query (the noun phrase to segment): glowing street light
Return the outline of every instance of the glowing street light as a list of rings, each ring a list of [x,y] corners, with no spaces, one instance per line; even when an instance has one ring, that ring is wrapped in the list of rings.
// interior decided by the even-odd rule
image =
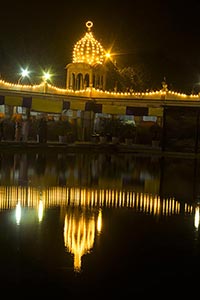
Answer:
[[[28,68],[25,69],[21,68],[21,72],[20,75],[21,75],[19,79],[18,80],[18,84],[20,84],[21,80],[26,77],[29,77],[30,70],[29,72]]]
[[[43,74],[43,78],[44,82],[47,82],[47,80],[50,80],[51,76],[52,75],[48,72],[44,72]]]
[[[48,86],[48,85],[47,81],[50,80],[51,76],[52,76],[49,72],[48,70],[47,72],[43,72],[43,76],[42,79],[43,77],[44,87],[44,91],[46,94]]]

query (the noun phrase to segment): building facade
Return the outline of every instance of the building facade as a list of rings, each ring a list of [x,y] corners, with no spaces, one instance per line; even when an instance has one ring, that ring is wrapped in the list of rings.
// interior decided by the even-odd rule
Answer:
[[[138,128],[143,126],[143,137],[147,126],[156,123],[162,128],[162,148],[168,151],[176,145],[179,150],[185,147],[190,151],[199,152],[199,123],[200,95],[187,95],[168,90],[166,82],[163,82],[160,90],[148,92],[117,92],[113,87],[113,91],[106,91],[107,72],[106,61],[110,57],[102,46],[94,37],[92,30],[93,24],[90,20],[86,24],[86,34],[73,46],[73,61],[66,65],[66,88],[61,88],[54,86],[46,80],[37,85],[24,85],[20,83],[11,83],[0,79],[0,117],[3,119],[18,116],[25,118],[33,117],[38,119],[42,116],[52,119],[57,120],[62,117],[66,118],[77,126],[78,140],[90,141],[94,133],[100,133],[99,122],[103,119],[119,119],[125,122],[134,123]],[[178,129],[173,127],[174,121],[180,120],[176,125]],[[183,130],[184,127],[184,134],[177,135]],[[188,142],[192,137],[192,142]],[[138,142],[143,143],[142,139]],[[179,142],[181,138],[182,143]]]

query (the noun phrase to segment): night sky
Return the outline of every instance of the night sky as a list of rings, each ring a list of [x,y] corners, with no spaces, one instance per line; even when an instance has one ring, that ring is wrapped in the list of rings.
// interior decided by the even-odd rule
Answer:
[[[149,1],[121,1],[121,4],[115,1],[98,1],[89,2],[85,1],[81,3],[74,1],[56,1],[16,1],[12,4],[8,1],[1,5],[0,16],[1,21],[0,46],[0,69],[1,77],[7,81],[16,82],[19,77],[20,66],[24,67],[28,65],[30,70],[33,70],[32,77],[33,82],[39,83],[42,69],[50,69],[55,75],[52,83],[65,88],[66,71],[65,66],[72,61],[72,53],[74,44],[86,33],[85,23],[89,20],[93,21],[94,25],[92,29],[94,36],[102,45],[106,49],[112,47],[112,51],[116,54],[115,58],[119,67],[132,66],[142,64],[149,77],[149,89],[159,89],[165,76],[169,87],[169,88],[176,91],[189,93],[193,90],[200,91],[200,4],[196,1]]]

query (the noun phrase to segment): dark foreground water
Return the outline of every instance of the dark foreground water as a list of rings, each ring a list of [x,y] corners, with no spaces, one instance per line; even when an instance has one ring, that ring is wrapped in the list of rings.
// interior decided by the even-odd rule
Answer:
[[[147,296],[162,299],[177,296],[192,296],[198,293],[200,274],[199,199],[199,160],[125,154],[71,153],[59,153],[53,150],[46,153],[34,151],[26,152],[1,152],[0,169],[0,286],[6,297],[11,294],[20,298],[47,296],[61,296],[65,299],[76,299],[81,297],[85,299],[132,299]]]

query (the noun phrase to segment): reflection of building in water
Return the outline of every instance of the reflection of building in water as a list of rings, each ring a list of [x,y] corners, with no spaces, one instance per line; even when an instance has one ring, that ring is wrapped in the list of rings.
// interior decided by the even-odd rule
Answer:
[[[74,257],[74,271],[81,271],[81,260],[84,255],[90,252],[94,245],[96,235],[101,232],[103,220],[103,208],[108,207],[116,209],[123,208],[127,208],[150,215],[157,216],[169,216],[182,213],[193,215],[194,219],[194,226],[197,232],[199,230],[200,214],[198,205],[193,205],[177,201],[173,198],[160,199],[160,196],[124,190],[110,189],[99,189],[70,187],[57,187],[37,188],[25,186],[2,186],[0,189],[0,210],[15,209],[15,216],[17,225],[20,225],[23,220],[24,215],[22,209],[27,207],[34,208],[37,214],[37,219],[40,223],[45,217],[45,209],[55,206],[62,207],[60,218],[64,223],[63,234],[65,247]]]
[[[81,212],[79,208],[74,209],[76,210],[72,210],[65,214],[64,229],[64,239],[65,245],[68,251],[74,255],[74,271],[81,271],[81,259],[83,255],[87,253],[92,249],[94,244],[95,238],[96,229],[101,231],[101,226],[102,222],[101,218],[102,218],[101,211],[96,221],[94,216],[96,215],[92,214],[88,218],[88,211],[82,210]]]
[[[87,155],[80,153],[73,154],[69,153],[59,153],[52,158],[45,153],[41,152],[26,153],[17,151],[14,155],[12,153],[9,155],[2,153],[0,177],[2,186],[9,182],[13,185],[17,185],[46,186],[63,186],[74,187],[85,186],[101,189],[130,189],[145,193],[159,194],[161,182],[160,171],[160,159],[142,157],[142,161],[131,154],[110,153],[91,153]],[[109,169],[107,167],[109,163]]]

